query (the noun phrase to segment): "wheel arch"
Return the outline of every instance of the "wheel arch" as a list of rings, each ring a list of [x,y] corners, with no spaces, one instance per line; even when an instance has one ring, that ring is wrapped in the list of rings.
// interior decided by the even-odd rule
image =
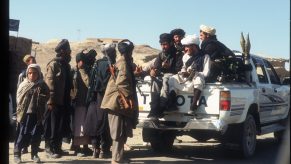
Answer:
[[[256,125],[257,134],[260,134],[261,133],[260,118],[259,112],[258,109],[258,105],[256,104],[251,104],[248,110],[247,114],[250,114],[254,117]]]

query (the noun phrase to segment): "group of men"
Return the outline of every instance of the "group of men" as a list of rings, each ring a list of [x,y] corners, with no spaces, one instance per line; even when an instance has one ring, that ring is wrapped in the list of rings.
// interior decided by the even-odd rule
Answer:
[[[111,155],[110,150],[112,144],[112,163],[119,163],[123,162],[123,157],[124,145],[128,136],[132,136],[132,128],[136,127],[138,114],[137,105],[137,99],[135,87],[134,70],[132,55],[134,47],[133,43],[128,40],[124,40],[118,43],[117,48],[122,56],[116,61],[116,44],[107,44],[102,47],[103,59],[95,60],[97,54],[95,50],[91,50],[88,52],[81,52],[76,55],[76,67],[72,69],[69,63],[71,59],[71,48],[68,40],[64,39],[55,47],[56,57],[47,64],[45,77],[43,78],[40,68],[32,56],[25,56],[25,62],[31,58],[32,62],[27,62],[28,67],[20,76],[26,75],[25,81],[21,82],[17,90],[17,124],[17,137],[15,141],[14,154],[14,159],[16,163],[21,163],[21,150],[31,144],[32,148],[31,157],[35,162],[40,162],[38,154],[42,134],[45,140],[45,150],[48,156],[52,158],[59,158],[65,153],[62,149],[62,142],[64,137],[69,137],[72,129],[73,137],[72,147],[77,154],[83,154],[85,150],[90,151],[87,144],[93,144],[93,158],[106,158]],[[128,106],[127,102],[130,102],[129,110],[120,110]],[[70,124],[70,115],[73,114],[72,127]],[[34,72],[32,77],[29,75],[32,68]],[[83,145],[83,151],[80,151],[80,145]],[[120,98],[121,94],[126,101]]]
[[[176,112],[178,109],[176,105],[176,95],[178,90],[182,91],[193,92],[193,97],[188,114],[195,115],[198,108],[198,101],[206,79],[215,79],[217,74],[215,74],[212,67],[215,60],[230,58],[234,57],[234,53],[223,44],[216,39],[216,29],[212,27],[204,25],[200,25],[200,35],[185,35],[184,29],[175,29],[168,33],[164,33],[160,35],[160,40],[159,40],[162,50],[158,55],[158,57],[151,61],[148,66],[142,70],[149,73],[152,81],[151,92],[151,110],[148,116],[149,120],[157,120],[164,115],[165,112]]]
[[[62,149],[62,139],[70,134],[72,128],[73,140],[72,147],[79,156],[90,151],[87,144],[92,144],[93,148],[92,154],[94,158],[111,156],[110,149],[112,145],[112,163],[122,163],[127,162],[123,156],[125,143],[128,137],[132,137],[132,131],[138,123],[138,104],[136,90],[136,77],[149,75],[152,81],[151,90],[151,109],[148,118],[154,120],[162,117],[164,112],[177,111],[176,102],[176,95],[178,90],[193,92],[193,99],[188,114],[194,115],[198,107],[197,102],[205,83],[205,79],[210,73],[211,61],[234,55],[224,53],[227,48],[216,39],[216,30],[212,27],[200,25],[200,37],[196,35],[186,35],[183,29],[175,29],[168,33],[161,34],[159,40],[162,50],[155,59],[151,61],[147,67],[142,68],[134,65],[132,54],[135,45],[128,39],[120,41],[117,45],[120,57],[116,59],[116,44],[110,43],[102,46],[103,59],[95,60],[97,53],[93,49],[87,52],[82,51],[76,55],[76,67],[72,69],[69,63],[71,59],[71,48],[68,40],[64,39],[55,47],[56,57],[47,64],[45,77],[43,77],[38,65],[28,63],[28,68],[34,66],[38,72],[37,80],[29,80],[30,87],[23,92],[19,92],[24,88],[20,85],[16,93],[27,97],[31,97],[31,92],[36,92],[37,98],[30,98],[26,101],[17,101],[17,114],[21,113],[23,118],[18,120],[18,136],[15,142],[15,163],[21,162],[21,149],[29,145],[29,138],[35,138],[30,142],[33,147],[32,159],[36,162],[40,161],[37,152],[41,135],[45,137],[45,149],[50,158],[60,158],[64,153]],[[42,94],[34,90],[40,82],[45,85]],[[31,119],[30,115],[42,115],[37,119]],[[73,114],[72,125],[70,128],[70,114]],[[29,68],[21,74],[27,75]],[[46,110],[39,112],[35,112],[42,108]],[[39,102],[40,96],[45,97]],[[36,104],[35,107],[29,104]],[[83,144],[83,149],[79,146]]]

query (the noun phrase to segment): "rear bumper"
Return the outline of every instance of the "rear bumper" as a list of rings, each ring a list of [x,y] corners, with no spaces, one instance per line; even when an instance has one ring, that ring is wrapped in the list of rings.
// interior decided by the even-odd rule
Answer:
[[[166,130],[180,130],[184,131],[191,130],[202,130],[221,131],[225,131],[227,127],[227,125],[224,121],[220,120],[201,119],[192,119],[188,121],[189,122],[183,124],[183,126],[179,126],[180,123],[176,122],[177,126],[169,126],[165,125],[165,121],[159,120],[160,121],[156,121],[145,119],[141,120],[139,120],[139,125],[138,123],[137,127],[142,128],[148,128]]]

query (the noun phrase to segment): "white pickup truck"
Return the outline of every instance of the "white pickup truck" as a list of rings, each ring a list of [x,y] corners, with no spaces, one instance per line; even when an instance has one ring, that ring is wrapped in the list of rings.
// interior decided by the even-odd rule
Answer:
[[[251,55],[250,60],[251,67],[250,72],[250,82],[241,81],[239,76],[244,76],[244,71],[233,76],[234,80],[224,80],[208,83],[207,82],[202,92],[199,102],[199,106],[196,117],[188,114],[193,93],[181,92],[177,92],[177,105],[180,111],[173,113],[165,113],[164,116],[157,121],[147,119],[150,109],[150,78],[146,77],[143,81],[139,81],[137,86],[138,90],[139,110],[139,123],[137,127],[142,128],[142,133],[144,142],[150,142],[152,149],[158,151],[169,150],[172,148],[175,136],[188,135],[203,143],[209,139],[215,139],[219,141],[228,148],[233,148],[239,151],[243,157],[249,157],[254,154],[256,147],[256,135],[261,135],[269,133],[274,133],[274,137],[280,140],[286,127],[285,123],[289,116],[290,104],[290,85],[282,85],[272,65],[266,60],[258,56]],[[242,54],[239,52],[235,52],[237,61],[242,61]],[[226,78],[221,75],[220,79]],[[226,68],[231,65],[225,65]]]

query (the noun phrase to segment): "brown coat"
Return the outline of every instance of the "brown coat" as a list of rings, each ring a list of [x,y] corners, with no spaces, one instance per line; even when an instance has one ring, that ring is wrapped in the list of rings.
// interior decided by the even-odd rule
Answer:
[[[70,86],[66,86],[66,81],[72,79],[67,79],[65,78],[69,76],[66,74],[70,73],[70,72],[66,70],[66,68],[62,65],[58,59],[54,59],[48,63],[47,68],[47,72],[45,76],[45,81],[49,88],[50,92],[50,96],[48,101],[47,104],[58,105],[65,105],[64,103],[65,91],[65,87],[69,87]]]
[[[133,82],[133,75],[130,71],[128,67],[126,66],[126,62],[124,56],[121,56],[116,63],[116,80],[114,80],[112,76],[110,78],[108,82],[104,96],[104,97],[101,104],[101,108],[105,109],[109,109],[112,112],[116,114],[120,114],[128,117],[133,118],[135,117],[135,112],[134,110],[138,110],[138,105],[137,100],[133,100],[133,106],[134,106],[133,110],[126,110],[122,110],[118,102],[118,95],[119,97],[118,89],[123,93],[126,98],[134,98],[136,93]]]

